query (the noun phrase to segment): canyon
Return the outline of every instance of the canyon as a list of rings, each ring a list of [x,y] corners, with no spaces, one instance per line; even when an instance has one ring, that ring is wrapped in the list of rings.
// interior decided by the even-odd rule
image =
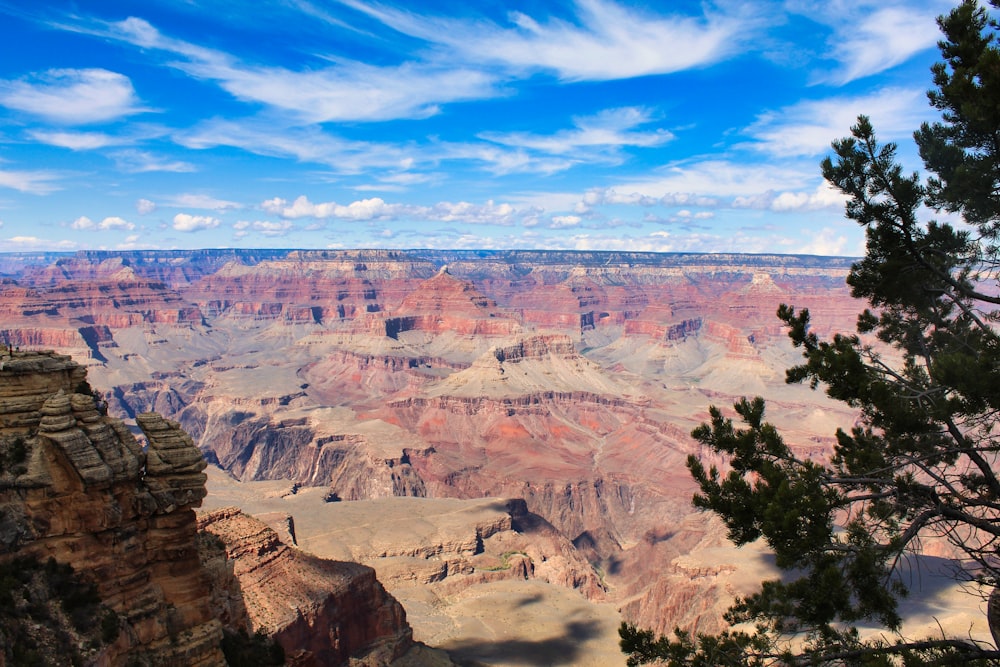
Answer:
[[[819,335],[852,330],[860,308],[845,284],[850,259],[797,256],[515,251],[265,250],[203,250],[9,254],[0,258],[0,341],[20,350],[51,349],[79,360],[111,413],[137,432],[151,411],[177,423],[209,463],[202,526],[216,526],[235,552],[278,540],[314,556],[365,563],[404,608],[415,639],[479,664],[617,664],[615,629],[622,619],[660,631],[722,629],[721,610],[772,571],[765,552],[729,549],[722,526],[689,505],[694,488],[683,463],[690,454],[717,463],[689,435],[715,405],[725,409],[741,396],[767,396],[769,416],[796,450],[820,457],[830,453],[837,426],[850,427],[855,414],[818,391],[784,382],[784,370],[799,360],[774,314],[780,303],[809,308]],[[524,655],[551,655],[548,662],[525,663]],[[487,618],[494,612],[507,619],[501,628]],[[300,572],[299,557],[281,567]],[[262,624],[274,632],[285,621]]]

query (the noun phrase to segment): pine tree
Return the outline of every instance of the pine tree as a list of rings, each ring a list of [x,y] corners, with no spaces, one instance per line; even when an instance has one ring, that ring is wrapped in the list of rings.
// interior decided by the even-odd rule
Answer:
[[[998,647],[965,637],[904,638],[897,601],[907,592],[898,572],[928,540],[946,540],[955,551],[955,576],[990,601],[991,615],[1000,609],[1000,423],[1000,342],[995,325],[1000,318],[1000,125],[1000,24],[973,0],[967,0],[938,21],[945,38],[938,44],[944,61],[934,66],[930,104],[941,112],[940,122],[923,125],[914,135],[929,178],[904,173],[893,144],[879,144],[868,118],[861,116],[849,137],[833,143],[835,157],[822,163],[824,177],[848,197],[846,215],[866,228],[866,256],[853,266],[847,279],[853,295],[871,305],[858,318],[856,333],[821,341],[809,328],[809,312],[782,305],[778,312],[805,361],[787,372],[788,382],[806,382],[859,411],[860,417],[850,432],[839,430],[834,454],[825,462],[798,457],[766,420],[764,399],[742,400],[735,405],[739,426],[713,406],[710,421],[692,432],[697,441],[728,458],[728,470],[706,469],[695,456],[687,464],[700,489],[693,504],[724,519],[730,540],[739,546],[763,538],[775,553],[778,567],[802,573],[799,578],[764,582],[759,592],[736,601],[725,620],[755,628],[694,637],[681,632],[663,639],[623,623],[620,642],[632,665],[660,660],[671,666],[724,665],[881,665],[1000,664]],[[864,639],[855,628],[860,622],[880,624],[885,630],[880,639]],[[930,210],[957,222],[921,220]],[[1000,619],[990,619],[996,643],[1000,643]]]

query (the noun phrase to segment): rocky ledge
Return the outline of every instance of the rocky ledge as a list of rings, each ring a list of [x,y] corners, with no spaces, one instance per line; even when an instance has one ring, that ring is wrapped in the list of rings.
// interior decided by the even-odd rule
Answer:
[[[86,383],[86,372],[68,357],[43,352],[6,354],[0,366],[0,562],[25,557],[67,564],[82,578],[94,584],[101,602],[117,615],[118,635],[89,658],[100,664],[125,664],[129,659],[168,664],[207,665],[225,664],[221,648],[222,628],[207,606],[208,576],[200,566],[195,542],[196,524],[194,510],[205,496],[204,462],[198,450],[176,424],[150,414],[138,420],[150,446],[145,452],[122,421],[105,416]]]
[[[177,424],[154,413],[137,414],[136,421],[146,440],[145,449],[122,421],[110,417],[86,382],[86,371],[68,357],[48,352],[8,352],[0,356],[0,573],[24,569],[26,563],[51,563],[44,572],[65,572],[54,568],[70,566],[81,591],[92,590],[103,617],[96,627],[53,605],[41,618],[61,624],[59,632],[42,632],[43,623],[16,626],[37,633],[26,640],[11,635],[8,621],[22,611],[18,607],[0,609],[0,665],[17,663],[26,649],[41,663],[72,659],[94,665],[224,665],[223,622],[231,629],[262,629],[273,636],[300,665],[385,665],[412,644],[402,608],[377,582],[372,568],[310,557],[284,546],[272,531],[251,525],[252,520],[232,512],[209,521],[213,531],[225,537],[231,562],[206,566],[199,551],[198,525],[194,510],[206,496],[206,463],[190,437]],[[219,613],[219,590],[228,590],[227,614]],[[82,634],[72,626],[92,628]],[[360,654],[365,662],[351,662]]]
[[[234,565],[234,575],[239,583],[252,631],[263,631],[281,644],[290,662],[296,665],[387,665],[412,647],[412,631],[406,623],[404,609],[379,583],[372,568],[355,563],[332,561],[316,557],[284,544],[270,527],[234,507],[214,511],[200,518],[200,528],[220,539]]]

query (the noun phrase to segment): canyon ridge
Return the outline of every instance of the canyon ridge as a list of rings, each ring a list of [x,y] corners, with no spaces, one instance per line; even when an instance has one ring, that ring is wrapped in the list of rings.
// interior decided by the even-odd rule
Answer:
[[[184,430],[209,463],[201,524],[240,544],[279,539],[315,556],[371,565],[385,588],[401,602],[416,640],[479,664],[623,664],[615,633],[621,619],[662,632],[720,630],[722,609],[772,571],[766,552],[729,547],[721,524],[690,507],[694,486],[683,464],[689,454],[715,462],[689,435],[715,405],[727,409],[741,396],[767,397],[769,416],[796,450],[821,458],[831,451],[837,426],[850,427],[855,415],[817,390],[784,383],[784,370],[799,360],[774,314],[781,302],[810,310],[819,336],[851,330],[863,305],[851,298],[845,282],[851,259],[803,256],[514,251],[389,251],[203,250],[0,254],[0,341],[20,351],[50,349],[79,361],[109,411],[141,436],[143,414],[155,411]],[[941,610],[928,603],[909,609],[916,623],[932,627]]]

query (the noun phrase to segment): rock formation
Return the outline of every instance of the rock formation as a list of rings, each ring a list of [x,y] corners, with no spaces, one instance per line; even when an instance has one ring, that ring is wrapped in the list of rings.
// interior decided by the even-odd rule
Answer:
[[[199,527],[222,540],[228,556],[234,563],[234,574],[242,592],[251,631],[262,630],[281,644],[290,662],[296,665],[386,665],[404,654],[412,646],[412,633],[405,620],[405,613],[399,603],[387,593],[378,581],[372,568],[355,563],[328,561],[299,551],[282,543],[273,529],[235,508],[224,508],[199,518]]]
[[[96,584],[101,600],[120,616],[120,637],[95,659],[110,664],[124,664],[131,656],[155,664],[222,665],[221,624],[212,615],[208,603],[206,573],[200,568],[195,541],[196,524],[193,510],[205,495],[204,461],[191,439],[174,424],[154,415],[142,415],[139,427],[148,427],[146,453],[121,421],[100,414],[92,396],[84,391],[85,371],[67,357],[43,353],[17,353],[0,358],[0,432],[6,457],[23,447],[22,462],[6,461],[0,486],[0,558],[26,556],[66,563]]]
[[[71,566],[83,582],[94,586],[100,602],[110,611],[102,627],[108,639],[78,647],[90,664],[223,666],[223,626],[273,634],[297,665],[385,665],[411,647],[411,633],[400,605],[384,591],[370,568],[351,563],[336,563],[303,554],[282,544],[272,530],[236,512],[217,513],[205,521],[208,530],[224,539],[230,560],[209,557],[200,546],[195,512],[206,495],[205,459],[188,435],[174,422],[154,413],[136,414],[136,424],[145,437],[144,448],[121,421],[107,416],[86,381],[86,371],[68,357],[48,352],[11,352],[5,348],[0,358],[0,568],[13,563],[52,561]],[[8,650],[0,627],[0,665]],[[50,636],[38,630],[41,641]]]

